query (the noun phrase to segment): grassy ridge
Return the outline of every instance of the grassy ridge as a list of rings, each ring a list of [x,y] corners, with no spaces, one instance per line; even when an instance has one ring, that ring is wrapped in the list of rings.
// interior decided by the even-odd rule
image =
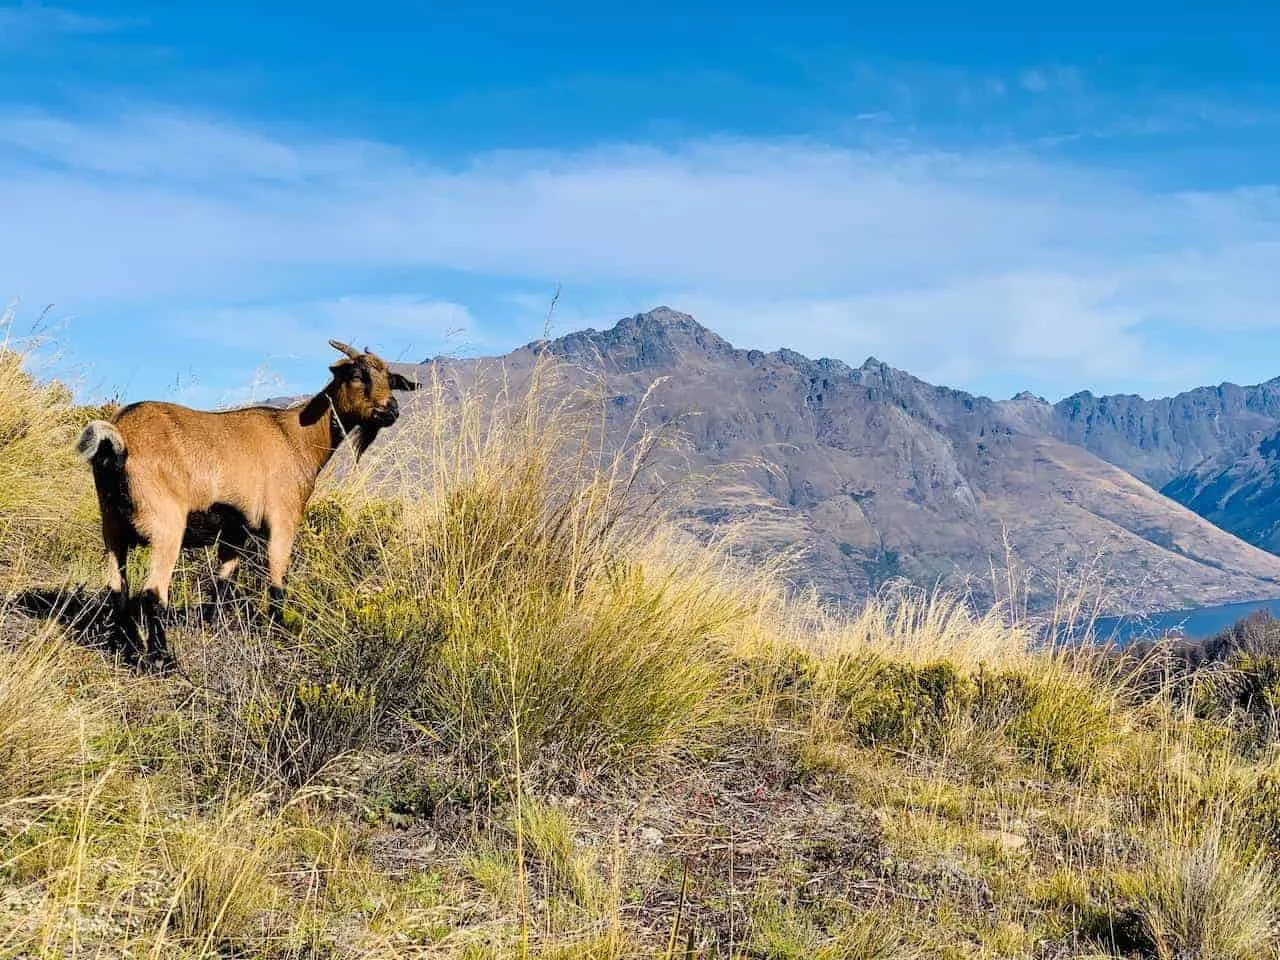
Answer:
[[[1280,674],[1268,643],[1237,644],[1205,666],[1033,652],[1030,629],[1005,607],[977,615],[957,598],[903,590],[872,599],[858,616],[842,620],[783,590],[772,572],[740,570],[725,552],[681,540],[638,479],[658,438],[638,430],[624,450],[605,449],[595,430],[601,398],[565,389],[549,361],[520,386],[430,384],[413,425],[327,475],[300,537],[286,629],[271,635],[255,621],[253,592],[215,628],[182,621],[171,631],[185,678],[137,678],[76,643],[82,632],[0,604],[0,956],[916,958],[1118,956],[1276,957],[1280,938],[1275,855],[1280,838],[1280,773],[1273,747]],[[67,447],[88,411],[72,409],[67,391],[29,376],[13,344],[0,360],[0,553],[9,590],[83,576],[96,567],[91,489]],[[209,558],[185,559],[176,591],[179,614],[198,605]]]

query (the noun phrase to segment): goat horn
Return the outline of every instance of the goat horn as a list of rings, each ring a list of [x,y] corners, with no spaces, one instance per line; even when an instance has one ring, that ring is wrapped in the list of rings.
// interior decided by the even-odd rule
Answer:
[[[328,342],[333,348],[345,354],[350,358],[354,360],[360,356],[359,352],[353,348],[341,342],[332,339]]]

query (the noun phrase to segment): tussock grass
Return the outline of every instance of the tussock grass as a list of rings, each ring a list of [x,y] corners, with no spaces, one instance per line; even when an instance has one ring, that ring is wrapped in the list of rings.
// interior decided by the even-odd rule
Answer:
[[[844,736],[866,745],[891,745],[924,755],[947,757],[979,777],[1018,761],[1032,763],[1053,775],[1089,777],[1117,758],[1117,748],[1131,721],[1121,707],[1121,683],[1103,672],[1081,670],[1054,654],[1030,652],[1025,631],[1002,622],[998,611],[977,618],[952,597],[909,591],[893,597],[869,602],[852,624],[828,626],[812,645],[793,642],[769,649],[756,660],[762,670],[755,679],[764,695],[777,698],[778,708],[804,722],[813,737]]]
[[[577,388],[557,403],[548,400],[564,388],[539,366],[526,394],[467,392],[460,395],[438,378],[417,402],[416,421],[332,487],[315,506],[299,549],[297,602],[302,610],[301,635],[313,641],[348,676],[353,659],[381,658],[354,671],[375,680],[379,701],[408,712],[461,755],[481,765],[548,762],[592,767],[634,763],[670,750],[694,748],[706,731],[727,714],[725,640],[751,615],[751,602],[723,588],[718,577],[722,561],[712,553],[681,548],[660,535],[653,510],[637,509],[639,479],[657,438],[647,433],[619,452],[589,446],[589,397]],[[400,459],[425,446],[433,452],[412,494],[394,484],[406,471]]]
[[[1193,682],[1141,683],[1108,659],[1048,652],[1010,602],[985,611],[954,595],[895,587],[843,617],[786,588],[774,569],[745,570],[730,560],[732,540],[704,547],[675,532],[675,490],[655,466],[670,437],[635,423],[624,440],[604,433],[607,405],[598,383],[543,356],[526,368],[454,375],[435,368],[398,430],[387,432],[357,466],[344,454],[324,478],[298,542],[285,630],[267,632],[251,615],[256,598],[215,628],[179,618],[172,633],[185,677],[136,678],[69,646],[61,632],[0,606],[0,954],[33,956],[494,957],[522,958],[739,957],[1275,956],[1280,799],[1271,650],[1254,642]],[[89,475],[67,457],[76,424],[89,414],[25,371],[12,342],[0,365],[0,554],[12,584],[65,574],[80,552]],[[181,566],[178,605],[199,603],[210,559],[196,556]]]
[[[63,578],[66,563],[92,555],[96,508],[91,479],[71,447],[77,430],[91,417],[91,412],[75,408],[70,390],[58,381],[41,381],[33,370],[40,341],[35,337],[20,338],[15,332],[15,318],[11,312],[0,313],[0,586],[10,586],[28,578]]]
[[[253,941],[261,929],[256,922],[275,900],[268,876],[277,835],[263,830],[261,822],[253,815],[255,803],[251,799],[211,817],[192,817],[167,834],[161,843],[162,857],[173,879],[173,892],[168,911],[168,926],[180,940],[208,949],[230,943]]]
[[[791,906],[781,907],[774,905],[761,908],[753,918],[750,940],[751,954],[769,960],[914,960],[922,955],[920,949],[908,943],[891,919],[876,912],[842,918],[825,930],[813,917],[822,913],[818,910],[803,911]]]
[[[1012,622],[999,606],[980,613],[967,604],[962,595],[900,586],[868,601],[857,616],[845,623],[831,625],[816,638],[817,649],[825,656],[851,656],[866,653],[918,665],[944,660],[960,669],[994,664],[1015,665],[1028,660],[1034,640],[1022,622]]]
[[[68,656],[64,644],[47,630],[30,637],[17,649],[0,652],[0,800],[16,801],[48,795],[70,784],[88,759],[89,744],[96,731],[93,714],[74,701],[67,691]]]
[[[1225,815],[1221,813],[1209,819],[1186,823],[1171,819],[1150,844],[1145,868],[1122,883],[1122,889],[1132,901],[1132,911],[1155,954],[1163,960],[1192,956],[1235,960],[1277,956],[1277,936],[1280,932],[1280,882],[1271,859],[1261,850],[1251,849]]]
[[[526,799],[520,804],[516,816],[515,829],[521,841],[522,849],[527,849],[541,866],[547,891],[550,895],[567,896],[580,907],[589,910],[600,906],[604,894],[593,849],[579,847],[575,840],[573,824],[565,813],[536,800]]]

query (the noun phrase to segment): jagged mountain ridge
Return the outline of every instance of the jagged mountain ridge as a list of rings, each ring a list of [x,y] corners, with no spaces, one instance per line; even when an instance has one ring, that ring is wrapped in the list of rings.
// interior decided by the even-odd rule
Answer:
[[[1243,540],[1272,552],[1280,551],[1280,377],[1257,385],[1241,386],[1231,383],[1194,389],[1170,398],[1148,400],[1128,395],[1096,397],[1085,391],[1053,405],[1056,434],[1131,472],[1166,495]]]
[[[813,360],[786,348],[771,352],[739,349],[686,315],[665,307],[624,319],[605,331],[589,329],[530,344],[499,359],[511,368],[526,366],[541,349],[604,373],[611,396],[611,425],[622,430],[655,378],[667,378],[653,393],[654,416],[660,420],[691,411],[699,414],[684,422],[694,468],[763,461],[707,492],[682,519],[690,529],[706,537],[730,522],[741,526],[747,544],[762,556],[798,544],[807,554],[796,575],[828,597],[855,600],[891,576],[904,576],[922,583],[963,582],[980,590],[1006,558],[1006,537],[1020,561],[1040,573],[1033,600],[1048,602],[1055,579],[1103,555],[1115,593],[1114,608],[1170,608],[1280,595],[1280,558],[1241,542],[1089,450],[1089,445],[1143,449],[1141,443],[1121,443],[1131,420],[1115,406],[1070,398],[1065,413],[1030,394],[1001,402],[930,384],[871,358],[856,369],[832,359]],[[1198,434],[1191,430],[1178,457],[1197,450]],[[457,369],[486,362],[436,359]],[[1177,459],[1163,452],[1152,470]]]
[[[1054,422],[1061,438],[1080,445],[1160,489],[1215,462],[1221,468],[1234,459],[1248,456],[1262,439],[1280,429],[1280,377],[1254,386],[1240,386],[1230,383],[1194,389],[1170,398],[1148,400],[1132,395],[1095,396],[1086,390],[1053,404]]]

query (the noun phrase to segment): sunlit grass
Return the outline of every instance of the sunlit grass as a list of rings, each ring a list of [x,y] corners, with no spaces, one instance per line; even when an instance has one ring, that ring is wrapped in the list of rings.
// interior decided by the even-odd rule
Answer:
[[[600,384],[545,357],[531,368],[456,379],[436,370],[394,430],[356,467],[345,454],[325,476],[298,542],[285,630],[267,631],[248,604],[214,628],[181,618],[202,599],[209,558],[183,561],[173,640],[182,676],[136,676],[75,645],[76,634],[0,605],[0,954],[39,957],[147,956],[624,958],[1082,956],[1274,956],[1278,945],[1274,856],[1280,836],[1280,765],[1262,707],[1278,673],[1262,660],[1233,661],[1217,685],[1137,687],[1113,662],[1038,649],[1036,628],[1010,601],[982,611],[955,594],[898,588],[841,615],[786,587],[773,568],[742,568],[726,543],[700,545],[681,534],[669,479],[650,470],[667,436],[636,420],[624,443],[605,437]],[[31,347],[10,340],[0,366],[0,563],[11,587],[97,576],[88,472],[68,452],[85,411],[28,371]]]

